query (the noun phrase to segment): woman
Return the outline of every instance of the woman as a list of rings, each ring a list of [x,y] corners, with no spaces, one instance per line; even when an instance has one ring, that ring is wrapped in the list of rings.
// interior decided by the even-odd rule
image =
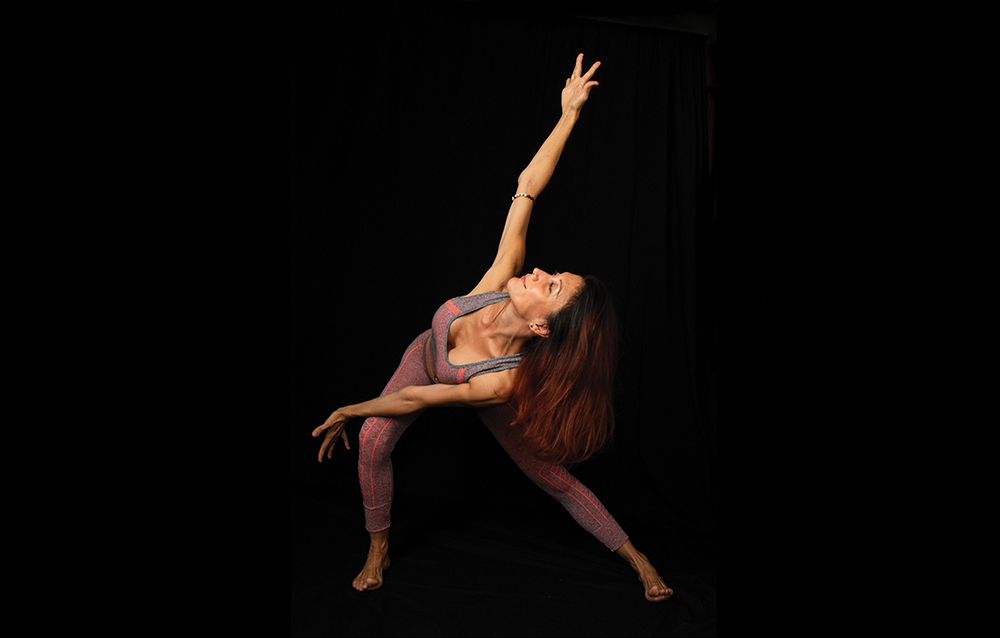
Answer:
[[[437,406],[467,406],[477,408],[478,414],[511,457],[534,482],[560,502],[581,525],[635,568],[649,601],[664,601],[673,593],[592,492],[566,471],[562,464],[580,462],[599,450],[611,436],[614,420],[611,402],[611,384],[614,372],[616,328],[614,312],[603,287],[596,279],[571,273],[549,274],[538,269],[518,278],[523,264],[527,229],[534,201],[549,181],[573,126],[597,81],[591,80],[600,62],[581,75],[582,53],[561,94],[562,117],[519,178],[493,265],[470,294],[447,301],[434,315],[431,328],[416,338],[406,350],[399,367],[379,398],[337,409],[312,435],[326,434],[318,456],[330,458],[338,438],[350,449],[345,427],[350,418],[367,417],[360,434],[359,475],[371,541],[366,566],[352,583],[360,592],[381,587],[384,570],[389,567],[388,538],[393,485],[390,452],[405,429],[427,408]]]

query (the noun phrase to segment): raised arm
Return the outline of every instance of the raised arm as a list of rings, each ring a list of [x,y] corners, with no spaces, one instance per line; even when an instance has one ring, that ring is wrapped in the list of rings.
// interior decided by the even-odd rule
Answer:
[[[518,275],[524,265],[526,237],[534,200],[548,184],[571,132],[578,118],[581,109],[589,97],[590,90],[599,82],[590,80],[601,63],[597,61],[586,73],[581,75],[583,56],[582,52],[577,58],[575,66],[561,93],[562,114],[554,129],[519,176],[517,190],[510,206],[495,260],[486,274],[471,294],[503,289],[510,278]]]

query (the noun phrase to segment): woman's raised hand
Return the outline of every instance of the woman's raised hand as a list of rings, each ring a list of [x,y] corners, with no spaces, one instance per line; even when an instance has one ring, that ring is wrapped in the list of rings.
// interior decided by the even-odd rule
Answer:
[[[580,53],[577,57],[574,69],[571,76],[566,81],[566,85],[561,94],[562,109],[564,113],[569,109],[579,111],[587,100],[592,87],[599,85],[598,81],[591,81],[592,77],[601,63],[596,61],[585,74],[581,75],[583,58],[584,54]]]
[[[327,458],[331,458],[332,452],[337,442],[338,437],[342,439],[346,448],[350,449],[348,438],[345,429],[348,419],[339,409],[330,415],[326,421],[312,432],[313,438],[318,437],[325,429],[326,435],[320,449],[318,459],[321,463],[325,452]]]

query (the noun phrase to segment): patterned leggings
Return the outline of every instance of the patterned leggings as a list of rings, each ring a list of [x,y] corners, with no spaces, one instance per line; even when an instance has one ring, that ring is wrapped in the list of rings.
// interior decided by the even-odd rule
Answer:
[[[514,429],[509,427],[515,415],[513,408],[507,403],[476,410],[479,416],[512,459],[533,482],[559,502],[576,520],[580,525],[613,551],[622,547],[628,537],[594,494],[560,465],[554,465],[540,461],[521,445]],[[390,455],[400,436],[424,410],[403,417],[369,417],[361,428],[358,467],[366,518],[366,529],[370,532],[382,531],[390,527],[390,512],[393,493],[393,479]],[[383,391],[383,395],[413,385],[434,384],[427,371],[425,356],[425,345],[430,329],[416,338],[405,351],[398,369]]]

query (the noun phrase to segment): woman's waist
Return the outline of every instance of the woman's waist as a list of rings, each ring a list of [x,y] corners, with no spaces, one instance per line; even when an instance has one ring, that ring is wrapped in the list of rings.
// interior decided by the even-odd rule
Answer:
[[[430,377],[435,383],[440,383],[434,366],[435,344],[434,335],[432,331],[425,343],[425,357],[427,370]]]

